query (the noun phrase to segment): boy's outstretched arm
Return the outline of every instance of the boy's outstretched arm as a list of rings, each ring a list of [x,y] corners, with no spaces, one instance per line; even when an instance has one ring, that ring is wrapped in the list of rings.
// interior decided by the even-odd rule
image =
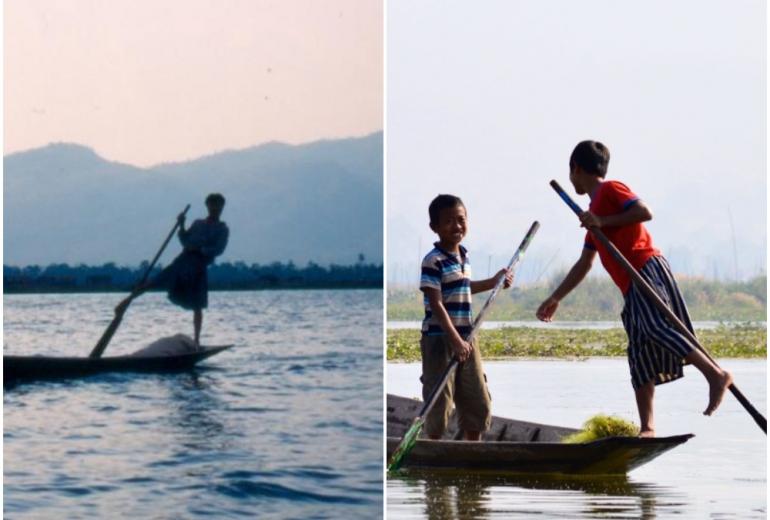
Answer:
[[[570,270],[563,281],[556,289],[539,307],[536,312],[536,316],[542,321],[550,322],[558,307],[560,301],[576,287],[584,278],[590,270],[597,251],[588,248],[584,248],[579,259]]]
[[[457,331],[443,303],[440,290],[428,288],[421,288],[428,299],[431,311],[439,322],[442,329],[447,335],[455,353],[461,363],[467,360],[472,351],[472,346],[463,339]]]
[[[501,276],[505,276],[504,288],[509,288],[513,283],[513,274],[511,270],[503,268],[492,277],[487,279],[476,281],[471,281],[470,284],[471,293],[473,294],[490,290],[494,288]]]
[[[592,227],[611,227],[622,226],[639,223],[651,220],[653,216],[651,211],[642,200],[635,200],[627,209],[621,213],[600,217],[588,211],[582,213],[579,217],[583,227],[589,228]]]

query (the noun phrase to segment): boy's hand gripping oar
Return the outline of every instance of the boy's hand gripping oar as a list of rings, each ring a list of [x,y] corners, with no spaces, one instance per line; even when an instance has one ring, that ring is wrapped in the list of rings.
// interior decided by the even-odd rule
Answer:
[[[424,424],[425,418],[434,405],[449,379],[460,362],[455,355],[445,370],[440,380],[434,387],[420,411],[394,452],[387,471],[395,471],[400,467],[416,442]],[[501,277],[497,282],[484,305],[475,319],[465,340],[469,343],[473,340],[491,304],[504,284],[505,277]],[[539,227],[539,223],[535,221],[532,225],[508,264],[507,269],[513,269],[523,255]]]
[[[128,307],[127,305],[116,312],[115,316],[89,355],[90,358],[99,358],[108,345],[121,322],[124,314]],[[148,278],[157,261],[180,225],[180,217],[184,216],[190,208],[189,203],[177,218],[177,221],[148,267],[145,271],[143,276],[139,282],[134,287],[140,287]]]
[[[610,252],[614,258],[627,272],[637,286],[664,315],[673,326],[686,337],[713,363],[718,366],[716,362],[690,331],[662,300],[646,281],[610,241],[599,228],[591,227],[590,231]],[[767,420],[748,400],[738,389],[735,385],[731,384],[728,388],[764,432],[767,433]],[[571,209],[579,216],[583,211],[569,196],[556,181],[552,180],[550,185]]]

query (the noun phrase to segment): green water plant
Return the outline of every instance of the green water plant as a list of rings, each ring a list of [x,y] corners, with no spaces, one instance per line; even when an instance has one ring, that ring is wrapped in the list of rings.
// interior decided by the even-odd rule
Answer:
[[[483,330],[477,340],[483,359],[547,358],[570,359],[583,359],[593,357],[625,357],[628,340],[625,331],[620,327],[606,330],[513,327],[509,328]],[[729,358],[766,359],[767,330],[764,324],[743,324],[734,326],[721,326],[714,329],[697,329],[697,335],[703,346],[717,359]],[[387,335],[387,361],[415,362],[420,360],[420,330],[389,329]]]
[[[634,437],[639,434],[640,428],[632,422],[616,416],[610,416],[602,414],[597,414],[586,421],[583,426],[583,429],[567,436],[562,439],[562,443],[583,443],[595,441],[603,438],[617,436]]]

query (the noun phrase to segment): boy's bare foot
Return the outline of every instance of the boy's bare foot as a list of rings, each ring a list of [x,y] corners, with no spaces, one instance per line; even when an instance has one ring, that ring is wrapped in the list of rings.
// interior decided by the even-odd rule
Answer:
[[[638,437],[641,438],[654,438],[655,434],[654,430],[644,430],[639,433]]]
[[[703,413],[710,416],[717,408],[720,404],[724,396],[725,391],[733,382],[732,376],[729,372],[722,370],[720,375],[712,380],[709,380],[709,403],[707,408]]]

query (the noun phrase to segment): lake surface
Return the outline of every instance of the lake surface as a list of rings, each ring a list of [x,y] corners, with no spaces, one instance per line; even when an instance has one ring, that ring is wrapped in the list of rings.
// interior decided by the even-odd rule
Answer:
[[[632,472],[627,478],[501,478],[474,476],[461,473],[409,472],[386,481],[388,519],[535,518],[618,518],[631,519],[675,518],[751,519],[767,517],[767,437],[729,392],[714,416],[706,417],[701,414],[707,403],[707,385],[696,369],[687,366],[683,380],[657,387],[655,401],[657,435],[694,433],[696,437]],[[625,359],[592,359],[585,361],[505,361],[485,363],[495,415],[561,426],[579,427],[586,419],[600,412],[622,416],[639,424]],[[725,360],[719,363],[734,374],[736,385],[761,413],[766,416],[766,360]],[[391,392],[410,397],[420,396],[420,364],[387,364],[386,382]]]
[[[486,321],[482,323],[481,328],[490,330],[515,327],[524,327],[542,329],[569,329],[592,330],[602,330],[624,328],[621,320],[613,321],[562,321],[544,322],[537,320],[527,320],[525,321]],[[712,330],[722,326],[737,326],[749,324],[753,326],[766,326],[766,322],[734,322],[704,321],[694,321],[692,326],[696,329]],[[397,330],[421,330],[422,321],[392,320],[387,322],[387,328]]]
[[[382,290],[210,292],[209,310],[204,314],[202,344],[235,344],[235,348],[206,361],[193,371],[169,375],[105,374],[68,382],[31,383],[4,390],[4,518],[17,519],[144,518],[148,519],[209,518],[377,518],[382,516]],[[90,294],[86,295],[17,295],[4,297],[4,353],[86,356],[113,317],[112,310],[122,294]],[[131,305],[105,355],[128,354],[159,338],[181,332],[192,336],[192,313],[170,305],[162,294],[146,294]]]

